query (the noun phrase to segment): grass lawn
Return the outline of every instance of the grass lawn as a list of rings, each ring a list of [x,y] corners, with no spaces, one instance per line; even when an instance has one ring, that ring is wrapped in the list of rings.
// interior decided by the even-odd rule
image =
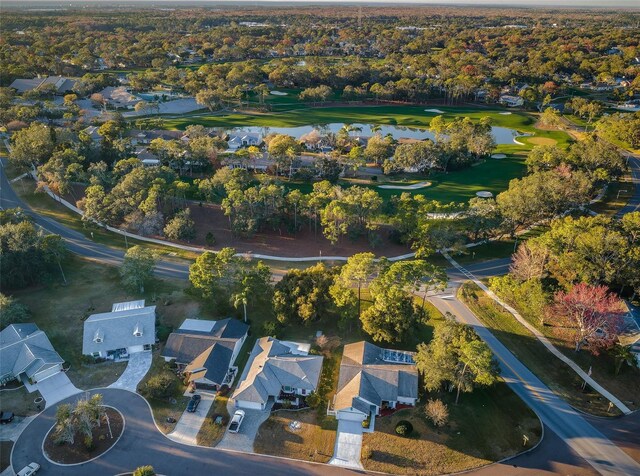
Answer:
[[[608,401],[596,392],[589,390],[585,392],[580,389],[583,382],[578,375],[549,352],[536,338],[509,313],[497,304],[474,284],[466,283],[460,289],[459,296],[472,311],[513,354],[550,388],[574,407],[582,411],[599,416],[615,416],[621,414],[615,407],[608,413]],[[635,393],[627,395],[632,398],[640,392],[640,379],[629,374],[623,375],[618,379],[605,378],[605,374],[601,373],[601,366],[596,359],[590,359],[594,365],[593,370],[593,378],[632,407],[635,408],[631,401],[626,401],[625,395],[621,394],[619,386],[627,382],[636,388]],[[589,365],[585,367],[581,359],[589,357],[584,353],[570,355],[584,370],[588,369]],[[619,382],[616,386],[611,386],[614,380]],[[614,368],[612,363],[610,373]]]
[[[401,410],[391,415],[377,418],[375,422],[375,432],[363,435],[363,456],[370,452],[370,456],[363,458],[364,469],[388,473],[425,475],[444,474],[466,470],[496,461],[515,454],[533,446],[538,442],[541,434],[541,426],[537,417],[503,381],[488,388],[480,388],[469,394],[462,394],[458,405],[454,405],[455,393],[436,395],[447,404],[450,412],[449,423],[438,430],[425,417],[423,403],[414,408]],[[413,424],[414,432],[409,438],[395,434],[395,427],[400,420],[407,420]],[[523,434],[528,437],[527,445],[523,444]]]
[[[31,313],[30,321],[36,323],[48,336],[57,352],[66,360],[65,366],[71,367],[67,373],[76,386],[83,389],[106,386],[114,382],[124,370],[126,363],[107,362],[98,364],[91,363],[82,356],[83,321],[91,314],[110,311],[112,303],[145,298],[148,304],[156,304],[158,320],[161,325],[169,327],[177,327],[186,316],[199,315],[199,305],[182,292],[187,281],[154,279],[147,287],[147,292],[143,295],[130,293],[122,288],[117,268],[98,264],[72,255],[63,265],[68,284],[64,285],[59,277],[54,275],[54,280],[45,285],[15,292],[13,295],[30,309]]]
[[[40,410],[34,402],[35,399],[41,396],[40,392],[36,391],[30,394],[23,385],[22,386],[15,389],[6,389],[0,390],[0,407],[5,411],[9,411],[18,416],[25,417],[37,414],[41,410],[44,409],[46,402],[42,401]]]
[[[327,462],[332,457],[335,442],[337,423],[333,417],[322,416],[322,412],[309,409],[300,411],[281,411],[275,412],[261,425],[254,443],[254,448],[256,453],[285,457],[302,460],[320,462]],[[289,424],[293,421],[301,422],[301,428],[295,431],[290,429]]]
[[[196,440],[198,445],[203,446],[212,447],[217,445],[224,435],[229,419],[229,415],[227,408],[228,397],[221,397],[217,396],[207,415],[207,416],[200,430],[197,435]],[[222,421],[220,425],[214,423],[217,416],[222,416]]]
[[[186,387],[160,355],[160,351],[156,349],[153,353],[152,367],[138,386],[138,392],[144,394],[145,383],[151,378],[158,375],[167,374],[176,380],[176,384],[173,392],[165,397],[161,398],[156,398],[146,397],[146,398],[152,409],[153,416],[157,425],[163,433],[167,434],[174,430],[177,422],[182,415],[189,401],[189,397],[184,396]],[[167,417],[175,419],[176,423],[167,423]]]

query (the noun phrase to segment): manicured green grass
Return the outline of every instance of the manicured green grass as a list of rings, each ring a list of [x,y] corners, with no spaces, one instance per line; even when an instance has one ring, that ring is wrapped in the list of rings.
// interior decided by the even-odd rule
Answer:
[[[35,398],[42,398],[40,392],[36,391],[32,393],[28,393],[26,387],[22,386],[18,388],[6,389],[0,390],[0,407],[4,411],[11,412],[20,417],[25,417],[34,415],[45,408],[45,402],[40,403],[40,410],[34,402]]]
[[[466,470],[508,457],[532,447],[540,440],[541,426],[537,417],[503,381],[488,388],[479,388],[470,393],[461,395],[459,404],[454,404],[455,393],[430,394],[414,408],[401,410],[389,416],[378,417],[375,422],[375,432],[364,436],[363,445],[365,457],[370,452],[372,456],[363,458],[364,469],[387,473],[425,475],[446,474]],[[423,404],[426,398],[440,398],[447,404],[450,414],[449,423],[437,430],[426,417]],[[395,434],[396,424],[402,420],[408,420],[415,430],[408,438]],[[524,445],[524,434],[529,439]]]
[[[575,372],[556,358],[522,325],[509,313],[492,300],[473,283],[466,283],[460,289],[459,296],[471,310],[512,353],[553,391],[566,400],[569,404],[582,411],[600,416],[615,416],[621,414],[615,407],[608,413],[608,401],[597,393],[593,391],[583,392],[581,388],[583,382]],[[594,378],[607,388],[607,383],[598,379],[594,373]],[[615,388],[608,389],[615,393]]]

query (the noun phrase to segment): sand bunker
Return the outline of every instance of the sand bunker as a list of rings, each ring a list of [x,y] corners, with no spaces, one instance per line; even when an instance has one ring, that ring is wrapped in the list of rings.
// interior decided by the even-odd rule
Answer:
[[[501,112],[498,114],[503,115],[510,115],[513,113],[509,112]]]
[[[427,112],[431,112],[440,114],[444,114],[446,112],[439,109],[426,109],[423,111]]]
[[[377,187],[383,189],[406,190],[414,190],[418,189],[425,188],[431,185],[431,182],[422,182],[414,184],[404,186],[400,185],[380,185]]]
[[[278,96],[286,96],[289,94],[285,92],[278,91],[272,90],[274,91],[270,91],[270,94]]]
[[[502,159],[506,158],[506,154],[498,153],[491,155],[491,158],[496,159]]]
[[[492,198],[493,196],[494,195],[490,192],[488,191],[480,191],[476,193],[477,196],[481,198]]]

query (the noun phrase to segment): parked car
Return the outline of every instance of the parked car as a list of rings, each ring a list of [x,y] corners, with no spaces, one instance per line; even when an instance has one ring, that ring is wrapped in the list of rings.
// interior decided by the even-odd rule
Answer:
[[[7,424],[12,422],[14,418],[14,414],[12,412],[8,412],[0,411],[0,424]]]
[[[201,395],[197,394],[194,394],[191,398],[188,404],[187,408],[187,412],[191,412],[191,413],[195,412],[201,400]]]
[[[33,462],[28,465],[18,472],[16,476],[30,476],[36,474],[39,469],[40,469],[40,465],[37,463]]]
[[[234,433],[238,433],[239,430],[242,422],[245,416],[245,412],[242,410],[237,410],[234,414],[230,424],[229,427],[229,432]]]

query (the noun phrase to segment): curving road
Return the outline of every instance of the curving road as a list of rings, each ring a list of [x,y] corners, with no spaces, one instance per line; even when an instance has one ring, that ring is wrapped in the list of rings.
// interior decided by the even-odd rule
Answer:
[[[125,429],[121,438],[112,449],[94,461],[75,466],[62,467],[51,463],[42,456],[42,444],[46,435],[55,422],[55,413],[57,406],[48,408],[28,425],[15,443],[11,458],[13,469],[17,472],[32,461],[40,463],[42,474],[73,476],[110,476],[131,471],[139,466],[151,464],[159,474],[172,475],[244,475],[249,474],[265,476],[298,475],[321,475],[325,474],[348,475],[357,474],[349,470],[294,460],[220,450],[209,448],[183,445],[170,440],[156,429],[149,406],[141,396],[125,390],[115,389],[100,389],[89,393],[101,393],[105,404],[116,407],[125,417]],[[86,394],[82,393],[67,399],[60,403],[73,402]]]

